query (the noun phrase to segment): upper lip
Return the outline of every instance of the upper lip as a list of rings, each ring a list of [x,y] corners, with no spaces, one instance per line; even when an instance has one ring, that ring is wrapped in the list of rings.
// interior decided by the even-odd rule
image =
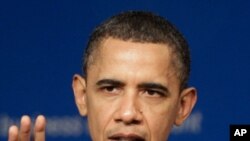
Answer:
[[[119,141],[119,140],[134,141],[145,141],[145,138],[142,136],[137,134],[131,133],[126,134],[122,133],[118,133],[114,134],[108,137],[109,140]]]

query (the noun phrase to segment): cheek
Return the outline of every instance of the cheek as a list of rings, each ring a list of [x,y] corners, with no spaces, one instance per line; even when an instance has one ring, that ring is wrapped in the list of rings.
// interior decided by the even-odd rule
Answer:
[[[88,124],[91,136],[92,136],[93,140],[102,140],[102,139],[104,136],[104,132],[106,128],[106,127],[112,119],[112,113],[113,110],[111,109],[112,105],[105,103],[98,97],[96,97],[94,93],[90,93],[88,94],[92,94],[87,97],[87,109],[88,111],[87,115],[88,119]]]
[[[145,110],[145,114],[144,114],[146,122],[148,126],[152,141],[153,140],[162,141],[162,140],[166,140],[166,138],[169,134],[174,123],[174,119],[175,121],[177,111],[175,107],[176,106],[175,103],[163,103],[165,104],[155,106],[149,105]]]

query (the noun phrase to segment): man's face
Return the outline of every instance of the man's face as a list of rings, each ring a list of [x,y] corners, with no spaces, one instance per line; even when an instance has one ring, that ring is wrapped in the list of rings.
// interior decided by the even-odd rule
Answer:
[[[182,111],[186,111],[182,104],[184,95],[179,90],[180,83],[176,76],[175,69],[171,64],[171,52],[166,44],[139,43],[109,38],[103,41],[99,49],[94,55],[94,60],[88,69],[87,81],[77,76],[80,81],[75,80],[77,84],[73,83],[73,87],[77,87],[79,81],[81,83],[83,94],[79,95],[81,103],[77,102],[79,109],[82,115],[87,115],[90,133],[93,141],[137,140],[140,141],[165,141],[167,138],[171,129],[174,124],[181,124],[188,114],[184,116]]]

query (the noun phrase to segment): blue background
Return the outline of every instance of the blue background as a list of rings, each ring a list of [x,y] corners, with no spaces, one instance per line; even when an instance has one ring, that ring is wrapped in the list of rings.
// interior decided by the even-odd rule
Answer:
[[[21,115],[26,114],[31,115],[33,118],[39,114],[43,114],[51,119],[71,119],[69,118],[79,119],[71,88],[71,81],[74,73],[81,73],[81,57],[89,35],[94,27],[107,18],[122,11],[131,10],[145,10],[152,11],[167,18],[181,30],[189,42],[192,55],[192,70],[190,84],[197,87],[198,91],[198,102],[193,113],[199,113],[202,117],[200,130],[194,133],[184,132],[179,134],[175,134],[170,137],[170,141],[178,140],[203,141],[223,141],[229,140],[229,124],[250,124],[250,112],[249,108],[250,96],[249,82],[250,78],[250,48],[249,44],[250,34],[250,1],[244,0],[209,0],[205,1],[195,0],[190,1],[180,0],[158,0],[152,1],[146,0],[120,1],[116,0],[94,1],[72,1],[60,0],[26,1],[10,0],[0,2],[0,140],[6,140],[6,134],[7,126],[12,123],[17,123]],[[58,140],[63,141],[69,140],[74,141],[89,140],[86,125],[86,120],[82,117],[81,120],[83,127],[79,127],[83,133],[74,135],[52,134],[48,134],[47,138],[49,141]],[[67,128],[67,123],[63,126]]]

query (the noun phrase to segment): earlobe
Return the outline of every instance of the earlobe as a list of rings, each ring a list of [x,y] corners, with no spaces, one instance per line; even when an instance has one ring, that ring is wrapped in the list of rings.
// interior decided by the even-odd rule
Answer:
[[[193,108],[196,103],[197,99],[197,92],[195,88],[191,87],[189,88],[187,88],[182,91],[180,97],[178,111],[175,122],[175,125],[179,126],[180,125],[185,121],[192,111]]]
[[[86,116],[87,114],[86,97],[86,82],[84,78],[77,74],[76,73],[73,77],[72,87],[73,89],[75,100],[75,102],[77,106],[79,112],[82,116]]]

